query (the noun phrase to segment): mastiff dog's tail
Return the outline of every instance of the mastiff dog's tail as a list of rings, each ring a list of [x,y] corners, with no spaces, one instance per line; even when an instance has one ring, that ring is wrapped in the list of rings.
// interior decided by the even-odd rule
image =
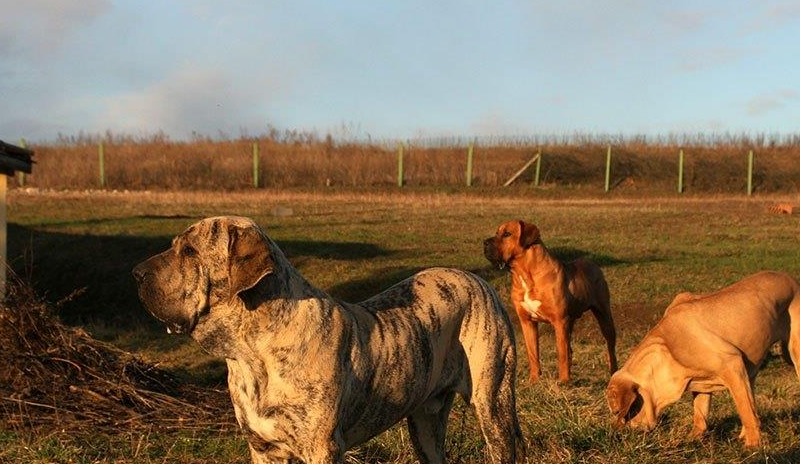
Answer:
[[[464,317],[459,338],[464,348],[470,369],[471,384],[469,400],[474,407],[492,462],[499,463],[515,463],[518,459],[522,460],[525,452],[523,439],[516,411],[515,383],[516,377],[516,349],[513,328],[507,313],[494,289],[484,280],[472,274],[466,273],[471,299],[471,305]]]

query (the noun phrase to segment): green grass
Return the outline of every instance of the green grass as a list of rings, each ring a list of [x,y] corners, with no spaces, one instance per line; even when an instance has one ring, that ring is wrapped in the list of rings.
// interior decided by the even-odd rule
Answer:
[[[129,271],[138,261],[168,246],[170,238],[202,216],[237,214],[253,217],[282,248],[306,277],[335,296],[349,300],[360,300],[425,267],[452,266],[477,272],[495,286],[508,305],[509,274],[489,268],[481,252],[481,242],[502,221],[518,217],[537,223],[547,246],[565,259],[586,254],[602,265],[612,291],[612,305],[620,337],[618,351],[622,362],[678,291],[709,291],[762,269],[777,269],[800,277],[800,215],[778,216],[765,213],[765,206],[773,201],[737,197],[537,200],[422,192],[399,194],[309,194],[275,192],[254,193],[50,194],[15,192],[11,196],[9,245],[12,264],[53,301],[85,286],[84,294],[62,305],[62,317],[69,323],[81,325],[94,335],[172,369],[187,381],[210,386],[224,386],[225,364],[203,353],[189,337],[170,337],[140,308]],[[604,367],[602,341],[594,321],[588,316],[579,321],[574,340],[574,384],[560,391],[555,385],[555,357],[552,330],[546,328],[542,343],[544,380],[530,386],[523,351],[519,350],[518,408],[531,462],[661,463],[762,462],[788,463],[800,461],[800,385],[792,369],[775,358],[757,379],[756,399],[766,445],[756,452],[744,452],[738,440],[739,419],[728,394],[715,394],[710,433],[702,442],[686,438],[691,427],[691,406],[688,398],[668,409],[659,427],[650,434],[612,430],[603,394],[609,376]],[[249,462],[245,442],[234,432],[203,435],[186,431],[151,433],[120,430],[118,434],[66,431],[0,431],[0,462]],[[460,402],[451,417],[448,444],[450,462],[481,463],[482,442],[472,414]],[[349,454],[350,463],[414,463],[407,434],[402,424]],[[293,216],[277,217],[270,212],[278,205],[292,207]]]

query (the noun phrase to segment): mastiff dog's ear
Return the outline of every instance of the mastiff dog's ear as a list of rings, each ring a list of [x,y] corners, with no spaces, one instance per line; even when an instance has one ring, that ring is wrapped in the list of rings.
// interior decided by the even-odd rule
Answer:
[[[267,241],[257,227],[242,227],[232,224],[228,229],[229,238],[228,247],[228,268],[229,296],[232,298],[247,290],[252,288],[265,276],[271,273],[274,268],[274,264]]]

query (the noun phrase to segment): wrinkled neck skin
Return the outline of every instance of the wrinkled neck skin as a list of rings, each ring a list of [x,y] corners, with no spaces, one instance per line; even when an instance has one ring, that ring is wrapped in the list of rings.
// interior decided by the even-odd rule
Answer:
[[[527,285],[532,287],[535,281],[544,278],[548,276],[557,277],[562,273],[562,267],[559,261],[550,254],[543,243],[539,242],[527,248],[523,254],[512,260],[509,264],[512,274],[523,280]]]
[[[330,317],[330,313],[335,306],[332,297],[311,285],[288,261],[280,250],[270,241],[272,257],[275,263],[274,271],[266,276],[253,288],[231,298],[220,298],[212,304],[207,316],[200,319],[191,336],[210,354],[230,359],[247,360],[258,358],[258,352],[264,353],[264,344],[297,345],[297,324],[302,320],[304,334],[314,334],[317,328],[322,329],[322,322]],[[283,332],[290,326],[294,327],[293,337],[282,337]]]
[[[613,377],[631,380],[639,385],[639,392],[643,401],[642,408],[638,415],[632,418],[629,423],[632,427],[652,430],[655,426],[661,413],[665,407],[678,401],[688,386],[690,379],[687,375],[686,369],[673,358],[662,338],[648,334],[641,346],[637,347],[623,367]]]

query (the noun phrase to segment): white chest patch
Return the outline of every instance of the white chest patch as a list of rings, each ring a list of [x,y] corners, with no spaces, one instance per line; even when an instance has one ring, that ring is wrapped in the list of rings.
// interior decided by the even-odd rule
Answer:
[[[539,300],[532,299],[530,295],[530,289],[523,278],[519,277],[520,282],[524,291],[523,300],[521,304],[529,313],[533,319],[539,319],[543,320],[544,318],[539,311],[542,302]]]

